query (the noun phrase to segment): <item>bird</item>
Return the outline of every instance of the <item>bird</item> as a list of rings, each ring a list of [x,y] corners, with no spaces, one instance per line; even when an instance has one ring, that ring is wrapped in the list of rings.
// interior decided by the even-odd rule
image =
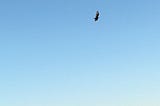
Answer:
[[[96,21],[98,21],[99,15],[99,11],[96,11],[96,15],[94,19]]]

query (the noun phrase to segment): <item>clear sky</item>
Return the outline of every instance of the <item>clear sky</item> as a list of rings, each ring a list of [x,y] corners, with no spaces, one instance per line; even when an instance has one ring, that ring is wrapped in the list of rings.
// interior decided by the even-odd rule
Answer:
[[[0,106],[160,106],[160,28],[160,1],[158,0],[0,0]],[[98,22],[94,22],[93,18],[98,9],[100,13],[100,18]]]

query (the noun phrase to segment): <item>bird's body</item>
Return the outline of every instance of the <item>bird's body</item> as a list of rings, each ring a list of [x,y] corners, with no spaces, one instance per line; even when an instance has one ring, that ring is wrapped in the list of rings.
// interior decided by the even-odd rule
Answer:
[[[98,21],[99,15],[99,11],[97,11],[96,14],[95,19],[94,17],[95,21]]]

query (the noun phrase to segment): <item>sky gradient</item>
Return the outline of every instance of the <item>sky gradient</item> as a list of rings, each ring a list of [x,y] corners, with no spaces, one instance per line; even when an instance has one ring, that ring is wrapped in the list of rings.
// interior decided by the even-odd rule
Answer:
[[[160,9],[160,0],[0,0],[0,106],[159,106],[160,104],[160,52]],[[94,22],[94,17],[97,10],[100,12],[100,18],[98,22]]]

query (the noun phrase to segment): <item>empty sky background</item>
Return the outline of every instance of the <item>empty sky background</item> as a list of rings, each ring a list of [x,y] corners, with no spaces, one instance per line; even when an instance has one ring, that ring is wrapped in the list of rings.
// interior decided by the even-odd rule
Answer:
[[[160,0],[0,0],[0,105],[3,106],[159,106],[160,104],[160,28]],[[93,18],[98,9],[100,13],[100,18],[98,22],[94,22]]]

